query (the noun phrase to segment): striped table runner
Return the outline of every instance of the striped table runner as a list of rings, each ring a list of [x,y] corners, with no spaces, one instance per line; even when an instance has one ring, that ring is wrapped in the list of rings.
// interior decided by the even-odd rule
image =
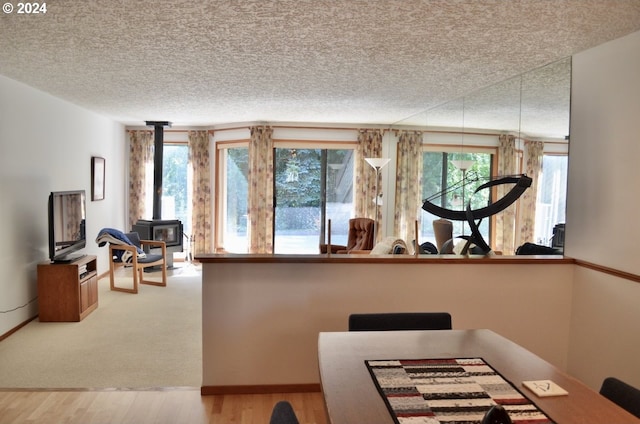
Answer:
[[[481,358],[461,358],[457,359],[393,360],[369,360],[365,361],[377,388],[384,399],[396,424],[479,424],[487,411],[495,404],[503,405],[514,424],[553,424],[552,420],[510,383]]]

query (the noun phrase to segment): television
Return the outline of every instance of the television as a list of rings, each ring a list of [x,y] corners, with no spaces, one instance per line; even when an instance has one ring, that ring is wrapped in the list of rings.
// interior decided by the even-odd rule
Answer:
[[[76,252],[86,247],[86,224],[85,220],[86,208],[86,198],[84,190],[69,191],[50,192],[48,208],[49,250],[49,257],[52,262],[57,263],[70,263],[86,255]]]

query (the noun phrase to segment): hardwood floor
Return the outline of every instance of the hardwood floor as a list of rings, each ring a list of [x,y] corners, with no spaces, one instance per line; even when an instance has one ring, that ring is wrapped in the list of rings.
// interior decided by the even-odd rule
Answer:
[[[273,405],[280,400],[287,400],[291,402],[301,424],[323,424],[327,423],[322,393],[296,393],[245,395],[225,395],[201,396],[199,389],[168,388],[164,389],[142,391],[112,390],[77,390],[73,391],[53,390],[0,390],[0,423],[5,424],[21,423],[52,424],[72,423],[93,424],[121,424],[182,423],[197,424],[201,423],[230,424],[268,424]]]

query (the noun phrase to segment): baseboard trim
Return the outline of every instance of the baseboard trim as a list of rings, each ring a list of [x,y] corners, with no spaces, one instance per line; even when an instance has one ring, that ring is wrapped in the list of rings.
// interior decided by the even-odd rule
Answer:
[[[314,383],[309,384],[295,384],[273,385],[251,385],[229,386],[201,386],[201,395],[205,396],[208,395],[244,394],[260,394],[283,393],[302,393],[321,392],[320,384]]]
[[[7,332],[1,335],[0,336],[0,341],[4,340],[32,321],[39,317],[37,316],[39,315],[35,315],[12,329],[11,329]]]

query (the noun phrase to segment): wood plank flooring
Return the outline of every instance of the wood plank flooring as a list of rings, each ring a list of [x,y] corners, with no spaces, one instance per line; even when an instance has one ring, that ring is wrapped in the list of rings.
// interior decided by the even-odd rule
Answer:
[[[199,388],[168,388],[155,390],[135,391],[114,389],[110,390],[18,390],[4,389],[0,390],[0,423],[5,424],[23,423],[48,424],[135,424],[177,423],[202,424],[268,424],[273,406],[278,400],[287,400],[291,402],[301,424],[323,424],[327,422],[322,393],[292,393],[274,394],[201,396]]]

